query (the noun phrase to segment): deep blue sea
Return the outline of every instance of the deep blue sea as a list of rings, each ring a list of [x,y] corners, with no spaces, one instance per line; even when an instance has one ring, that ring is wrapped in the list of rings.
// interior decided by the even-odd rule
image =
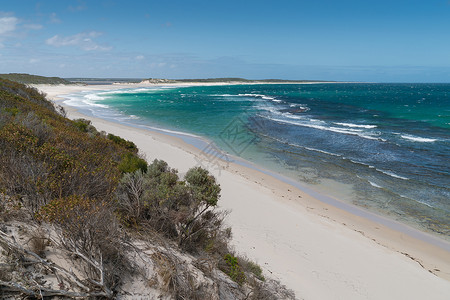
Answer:
[[[208,139],[227,152],[299,181],[320,192],[368,209],[448,238],[450,234],[450,84],[278,84],[187,87],[161,87],[92,92],[87,92],[71,96],[67,103],[97,116],[130,123],[145,124],[161,128],[194,134]]]

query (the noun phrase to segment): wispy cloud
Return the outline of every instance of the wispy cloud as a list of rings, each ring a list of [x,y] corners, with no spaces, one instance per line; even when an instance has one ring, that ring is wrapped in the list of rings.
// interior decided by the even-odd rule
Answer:
[[[19,19],[13,16],[5,14],[0,14],[0,38],[9,35],[15,31],[18,23],[19,23]]]
[[[54,12],[50,14],[50,18],[49,22],[53,24],[58,24],[62,22],[57,16],[56,13],[55,14]]]
[[[93,40],[103,34],[99,32],[92,31],[92,32],[83,33],[79,33],[74,35],[65,37],[56,35],[46,40],[46,44],[57,47],[70,46],[74,46],[86,51],[106,51],[111,50],[111,47],[103,46]]]
[[[0,12],[0,48],[3,48],[3,41],[8,37],[13,36],[17,28],[17,24],[19,23],[19,19],[9,14],[7,14]]]
[[[134,58],[137,60],[143,60],[145,57],[142,55],[138,55]]]

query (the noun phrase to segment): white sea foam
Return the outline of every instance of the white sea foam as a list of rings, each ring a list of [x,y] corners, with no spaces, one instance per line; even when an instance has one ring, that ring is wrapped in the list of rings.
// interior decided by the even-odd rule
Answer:
[[[178,131],[162,128],[146,125],[141,125],[140,127],[148,128],[149,129],[156,130],[172,134],[186,136],[202,139],[202,137],[198,135],[193,134],[180,131]]]
[[[283,101],[270,96],[262,94],[238,94],[238,96],[248,97],[259,98],[263,99],[264,100],[270,100],[274,102],[280,103]]]
[[[368,181],[370,184],[371,185],[378,188],[382,188],[382,186],[378,185],[375,183],[371,181]]]
[[[375,125],[368,125],[358,124],[346,123],[342,123],[336,122],[335,124],[337,125],[349,127],[354,128],[359,128],[372,129],[378,127]]]
[[[222,97],[238,97],[238,95],[226,94],[213,94],[209,96]]]
[[[301,112],[305,112],[310,110],[310,108],[303,104],[290,104],[289,106],[292,108],[298,108],[298,109],[303,111]]]
[[[323,150],[318,149],[304,146],[289,142],[285,141],[287,140],[282,140],[274,137],[272,136],[266,136],[280,143],[299,148],[302,148],[310,151],[317,152],[329,155],[340,157],[342,157],[342,155],[330,152]]]
[[[97,102],[97,101],[101,101],[106,99],[108,97],[103,97],[98,95],[100,94],[86,94],[80,99],[82,103],[88,106],[88,107],[91,106],[103,108],[109,108],[109,106],[104,104],[98,103]]]
[[[341,155],[334,153],[333,153],[323,150],[318,149],[302,146],[299,147],[303,147],[303,148],[308,150],[322,153],[334,156],[341,157]]]
[[[282,115],[290,119],[303,120],[305,120],[305,117],[304,116],[294,115],[290,113],[283,113]]]
[[[431,208],[434,208],[434,206],[430,205],[430,204],[420,200],[414,199],[413,200],[415,201],[422,204],[427,206]]]
[[[68,96],[64,103],[70,106],[86,108],[92,108],[96,107],[103,108],[109,108],[109,106],[104,104],[96,103],[96,101],[100,101],[106,99],[95,94],[87,94],[82,96],[78,95],[72,95]]]
[[[321,130],[331,131],[333,132],[351,135],[356,135],[363,138],[367,139],[376,140],[383,140],[376,137],[371,136],[360,132],[355,129],[345,129],[331,126],[327,126],[314,124],[310,122],[301,122],[286,120],[266,116],[262,116],[264,117],[280,123],[282,123],[300,126],[318,129]],[[315,121],[312,119],[310,119],[310,121]]]
[[[248,94],[238,94],[238,96],[250,97],[254,97],[261,98],[265,96],[266,95],[260,94],[250,94],[246,93]]]
[[[84,96],[84,98],[90,100],[95,101],[104,100],[107,98],[105,97],[99,96],[99,94],[88,94]]]
[[[379,169],[375,169],[378,171],[385,174],[395,178],[406,180],[409,180],[409,178],[401,176],[396,174],[391,171],[387,171]]]
[[[352,163],[359,164],[365,166],[369,168],[373,168],[371,169],[375,168],[374,166],[361,162],[350,159],[349,159]]]
[[[438,141],[438,139],[428,138],[419,137],[411,135],[401,135],[402,138],[408,140],[416,142],[422,142],[422,143],[426,142],[428,143]]]

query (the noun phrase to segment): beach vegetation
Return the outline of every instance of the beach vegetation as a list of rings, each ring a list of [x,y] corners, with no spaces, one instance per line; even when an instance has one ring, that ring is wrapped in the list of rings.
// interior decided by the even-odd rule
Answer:
[[[9,80],[24,84],[50,84],[54,85],[59,84],[70,84],[72,83],[64,79],[57,77],[47,77],[43,76],[33,75],[22,73],[10,73],[8,74],[0,74],[0,78]]]
[[[110,133],[107,136],[108,139],[121,146],[133,152],[137,153],[138,151],[137,146],[132,142],[124,139],[120,137]]]
[[[139,237],[138,245],[153,246],[150,265],[156,266],[154,284],[178,299],[201,299],[207,293],[217,293],[217,289],[206,290],[204,283],[196,282],[192,270],[203,270],[216,287],[225,283],[215,270],[219,269],[240,285],[239,295],[231,298],[243,298],[245,289],[250,289],[254,295],[271,295],[268,287],[263,283],[262,270],[255,265],[241,259],[230,249],[229,242],[231,231],[224,223],[227,212],[217,209],[221,189],[215,178],[205,169],[198,167],[191,168],[182,179],[165,161],[156,159],[150,164],[141,156],[135,144],[120,137],[98,132],[89,120],[69,120],[38,90],[12,81],[0,79],[0,247],[12,264],[0,264],[0,291],[4,286],[13,297],[41,298],[54,296],[99,299],[112,299],[117,294],[124,279],[138,272],[145,273],[130,259],[147,255],[133,243]],[[9,237],[6,222],[23,222],[22,231],[29,227],[29,245],[22,245],[15,237]],[[69,269],[49,260],[49,255],[59,250],[76,270]],[[51,274],[57,278],[58,288],[49,288],[43,279]],[[192,266],[186,265],[176,253],[188,253]]]
[[[45,99],[44,95],[35,89],[8,80],[0,80],[0,114],[2,122],[0,129],[0,187],[4,189],[7,194],[12,195],[20,199],[21,203],[33,213],[37,212],[40,207],[57,198],[64,198],[73,195],[83,195],[95,199],[112,199],[121,175],[125,171],[139,168],[145,170],[145,161],[140,158],[135,150],[131,151],[122,145],[115,143],[96,131],[88,120],[80,120],[72,121],[65,118],[58,113],[51,102]]]
[[[238,258],[228,253],[224,256],[225,266],[223,269],[224,272],[229,275],[231,279],[241,285],[246,281],[246,277],[240,266]]]
[[[123,173],[130,173],[139,170],[146,172],[148,166],[146,161],[133,153],[127,152],[125,153],[124,153],[120,162],[118,166],[119,170]]]
[[[90,120],[82,119],[76,119],[74,120],[73,121],[73,125],[77,128],[82,132],[88,132],[88,126],[91,125],[91,121]]]
[[[155,159],[147,168],[147,172],[140,170],[124,175],[118,187],[118,202],[121,218],[128,226],[143,227],[149,228],[177,242],[180,247],[190,252],[195,253],[203,251],[207,248],[211,249],[217,238],[228,235],[222,227],[225,214],[214,209],[220,196],[220,186],[216,182],[214,177],[206,170],[198,167],[190,169],[183,180],[178,177],[177,170],[170,168],[165,161]]]
[[[263,271],[261,267],[259,265],[252,261],[247,258],[243,257],[239,257],[242,268],[244,271],[244,272],[253,274],[255,277],[261,281],[265,281],[265,277],[263,275]]]

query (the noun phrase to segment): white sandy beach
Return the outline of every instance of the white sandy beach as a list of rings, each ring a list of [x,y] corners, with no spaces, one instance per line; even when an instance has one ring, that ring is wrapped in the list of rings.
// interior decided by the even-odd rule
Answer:
[[[315,299],[450,299],[450,252],[407,235],[326,204],[310,196],[303,191],[260,172],[239,165],[220,162],[221,169],[214,168],[210,170],[216,177],[222,188],[220,207],[231,211],[227,219],[233,230],[233,244],[238,252],[246,255],[263,267],[266,275],[274,277],[296,292],[298,298]],[[177,138],[104,120],[83,115],[72,108],[66,106],[70,118],[89,118],[97,129],[118,135],[134,142],[149,161],[156,158],[165,160],[182,175],[205,158],[201,151]],[[42,85],[36,87],[48,94],[49,98],[56,100],[58,96],[82,91],[140,87],[144,84],[130,85],[84,86],[56,86]],[[204,166],[210,165],[205,161]]]

